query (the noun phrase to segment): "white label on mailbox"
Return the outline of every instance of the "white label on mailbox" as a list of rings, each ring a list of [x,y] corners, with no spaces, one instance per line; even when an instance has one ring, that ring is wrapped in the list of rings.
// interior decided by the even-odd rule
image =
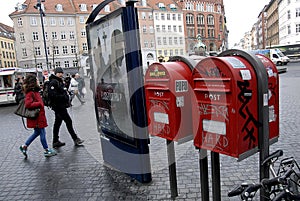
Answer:
[[[233,68],[246,68],[246,67],[239,59],[231,57],[223,57],[223,59],[224,59],[228,62],[230,63]]]
[[[184,96],[179,96],[181,97],[176,97],[176,106],[179,107],[184,107]]]
[[[251,74],[249,70],[240,70],[241,75],[243,80],[251,80]]]
[[[202,124],[203,122],[203,130],[207,132],[223,135],[226,135],[226,124],[227,123],[218,121],[203,119]]]
[[[167,124],[169,124],[169,121],[168,114],[164,113],[154,112],[154,121],[157,122]]]
[[[186,80],[176,80],[175,83],[175,92],[187,92],[188,90],[188,81]]]

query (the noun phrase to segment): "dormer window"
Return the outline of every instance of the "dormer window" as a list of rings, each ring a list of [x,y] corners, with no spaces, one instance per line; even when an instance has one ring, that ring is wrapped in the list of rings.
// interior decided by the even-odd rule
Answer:
[[[110,12],[110,6],[108,5],[107,4],[104,8],[105,13],[106,12]]]
[[[164,4],[165,3],[158,3],[158,5],[159,9],[164,10],[166,10],[166,8]]]
[[[97,4],[93,4],[92,7],[93,10],[99,5]]]
[[[22,11],[27,8],[27,4],[24,4],[18,3],[15,8],[16,11]]]
[[[81,4],[79,5],[80,11],[87,11],[87,5],[85,4]]]
[[[63,8],[62,4],[57,4],[56,7],[56,11],[61,12],[63,11]]]
[[[178,10],[177,9],[175,5],[176,4],[171,4],[169,5],[170,9],[174,11],[174,10]]]

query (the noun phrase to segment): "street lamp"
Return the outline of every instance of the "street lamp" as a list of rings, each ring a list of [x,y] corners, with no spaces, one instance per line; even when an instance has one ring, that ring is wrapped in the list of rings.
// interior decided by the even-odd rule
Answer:
[[[46,60],[47,71],[50,72],[49,69],[48,60],[48,56],[46,43],[45,34],[44,27],[43,16],[45,16],[45,14],[42,8],[42,6],[41,2],[45,2],[45,0],[37,0],[37,4],[34,7],[34,8],[39,10],[40,14],[41,23],[43,36],[44,47]]]

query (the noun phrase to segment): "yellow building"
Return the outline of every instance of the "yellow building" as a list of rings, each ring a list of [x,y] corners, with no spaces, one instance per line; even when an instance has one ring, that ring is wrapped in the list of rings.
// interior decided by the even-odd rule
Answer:
[[[15,41],[14,32],[13,28],[4,24],[0,23],[0,66],[1,68],[8,67],[16,67],[17,65],[16,55],[15,46]]]

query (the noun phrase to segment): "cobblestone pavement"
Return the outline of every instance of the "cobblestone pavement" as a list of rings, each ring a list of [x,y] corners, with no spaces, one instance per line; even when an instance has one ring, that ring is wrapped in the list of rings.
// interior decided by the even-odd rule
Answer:
[[[0,200],[108,200],[135,200],[139,201],[146,200],[171,200],[170,196],[169,177],[165,140],[157,138],[151,138],[150,151],[152,173],[153,181],[148,184],[142,184],[132,180],[124,174],[111,170],[103,165],[99,136],[97,132],[91,94],[87,95],[85,105],[80,105],[78,100],[74,100],[74,105],[70,110],[76,130],[81,138],[85,139],[84,147],[75,147],[63,123],[60,134],[62,140],[67,144],[58,150],[58,155],[50,158],[44,158],[39,140],[34,141],[29,148],[29,157],[25,161],[19,150],[20,146],[32,132],[24,129],[20,118],[14,115],[13,111],[16,105],[0,106],[0,143],[1,147],[0,164]],[[280,135],[279,142],[274,144],[270,148],[270,152],[279,149],[283,149],[286,156],[293,156],[300,162],[299,138],[300,124],[299,114],[300,110],[300,95],[299,90],[300,72],[291,67],[287,73],[280,75]],[[191,142],[179,145],[175,143],[178,190],[178,197],[174,200],[201,200],[199,171],[199,159],[198,152]],[[238,200],[235,198],[227,198],[227,192],[243,181],[257,182],[259,177],[258,170],[258,153],[240,162],[233,158],[226,156],[220,155],[221,171],[221,188],[222,200]],[[51,110],[47,110],[48,123],[47,134],[48,144],[51,145],[53,119],[54,115]],[[210,187],[212,182],[210,178]]]

